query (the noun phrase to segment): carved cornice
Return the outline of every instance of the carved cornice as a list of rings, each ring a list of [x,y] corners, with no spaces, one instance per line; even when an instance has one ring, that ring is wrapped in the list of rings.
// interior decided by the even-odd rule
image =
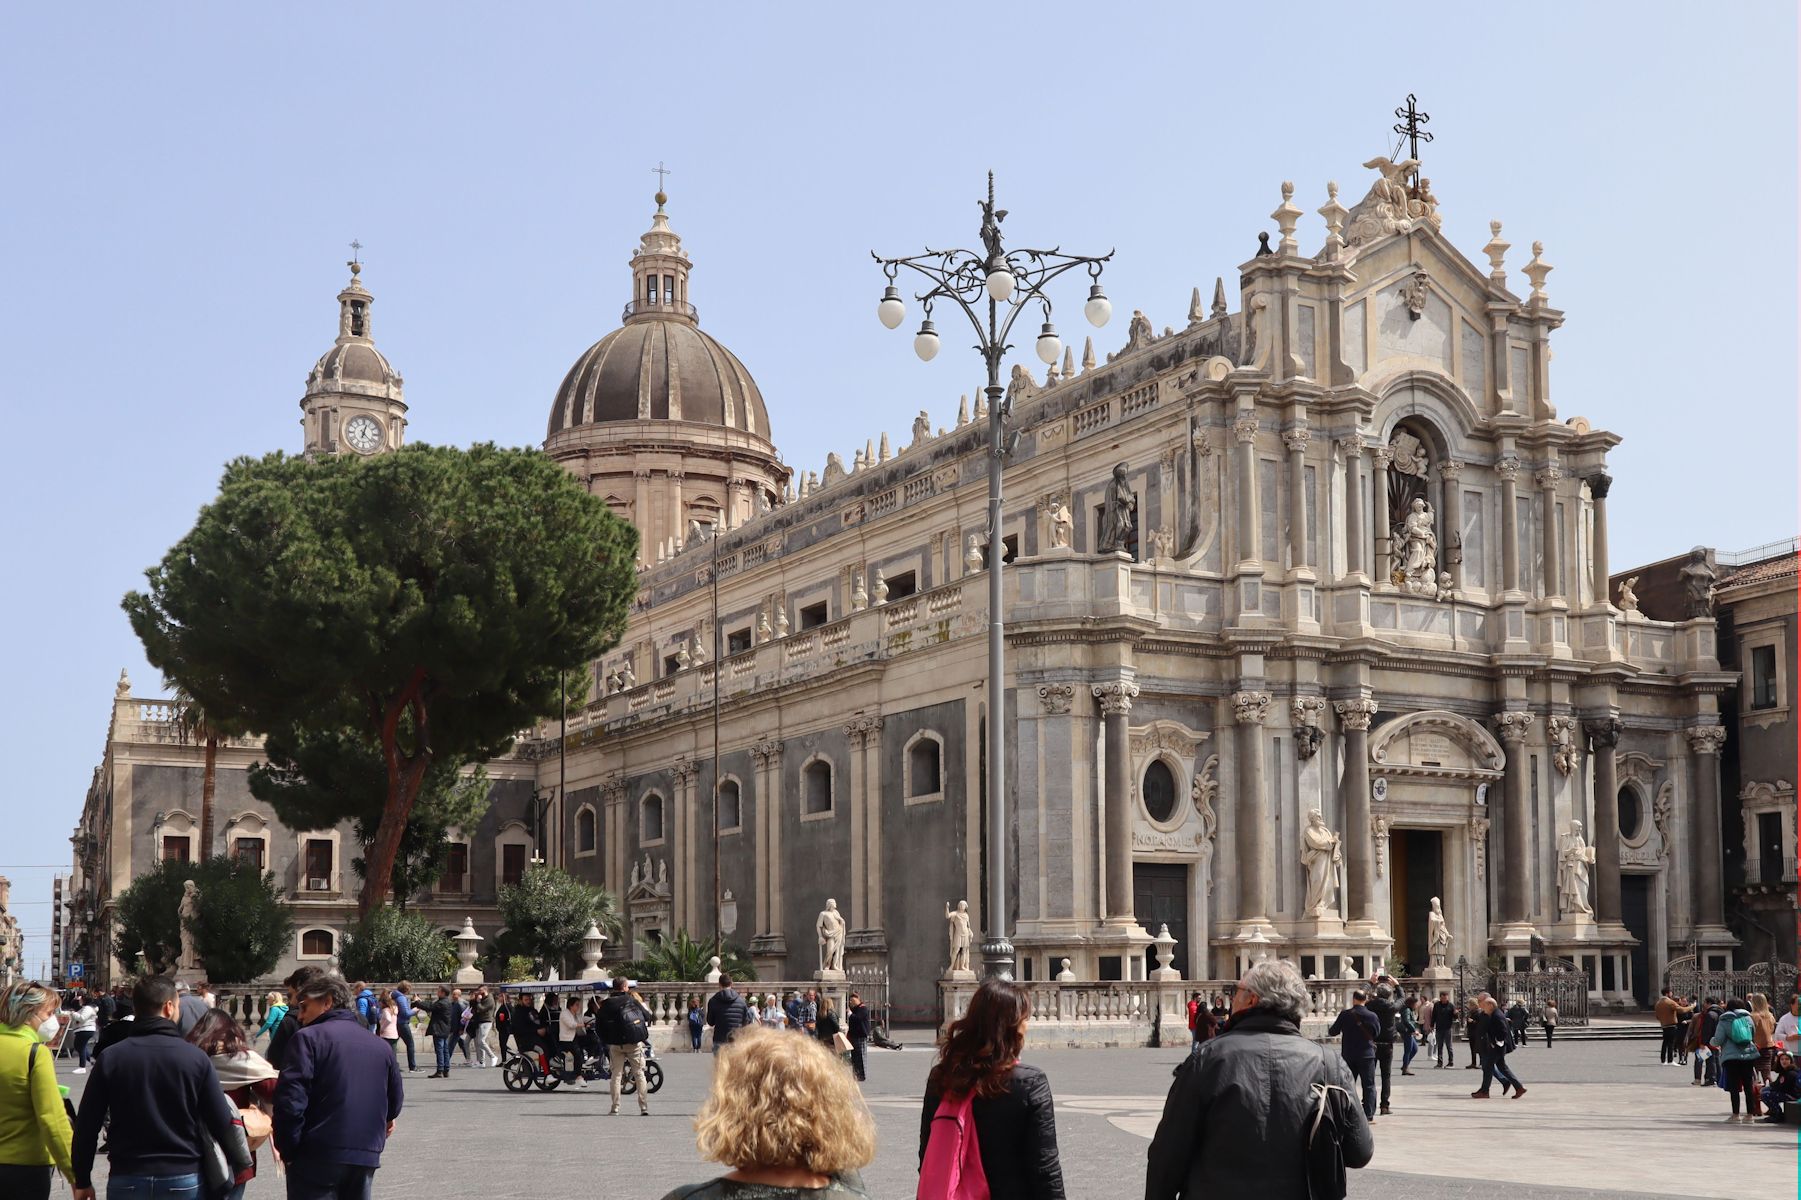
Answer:
[[[1134,683],[1126,681],[1116,681],[1112,683],[1093,685],[1092,694],[1099,702],[1104,716],[1122,716],[1130,713],[1133,699],[1139,694],[1139,687]]]
[[[1720,725],[1695,726],[1683,731],[1688,739],[1692,753],[1699,755],[1718,755],[1727,735],[1726,729]]]
[[[1141,758],[1155,751],[1168,751],[1183,759],[1192,758],[1211,734],[1191,730],[1175,721],[1161,720],[1133,732],[1130,738],[1130,747],[1134,756]]]
[[[1516,745],[1524,743],[1534,718],[1530,711],[1498,712],[1494,718],[1501,740],[1506,743]]]
[[[1038,687],[1037,691],[1040,698],[1043,713],[1047,715],[1066,715],[1071,712],[1075,690],[1074,684],[1046,684]]]
[[[1255,724],[1260,725],[1265,722],[1272,699],[1271,693],[1256,691],[1240,691],[1232,694],[1231,699],[1233,705],[1235,721],[1240,724]]]
[[[1616,748],[1625,725],[1617,718],[1606,718],[1583,721],[1583,729],[1589,740],[1591,748],[1596,751]]]
[[[1368,696],[1335,702],[1334,707],[1342,725],[1348,730],[1365,732],[1370,728],[1371,720],[1378,710],[1378,702]]]

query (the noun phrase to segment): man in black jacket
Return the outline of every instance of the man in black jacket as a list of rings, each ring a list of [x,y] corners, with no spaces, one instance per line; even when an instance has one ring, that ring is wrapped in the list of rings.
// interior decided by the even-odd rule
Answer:
[[[73,1137],[74,1200],[95,1200],[91,1174],[102,1127],[108,1129],[109,1191],[125,1192],[128,1181],[137,1183],[148,1194],[154,1187],[200,1189],[203,1128],[222,1147],[234,1174],[252,1166],[247,1143],[233,1106],[226,1100],[213,1064],[204,1052],[183,1040],[175,1020],[178,1012],[175,984],[165,976],[145,976],[133,988],[131,1036],[111,1047],[103,1058],[95,1058],[83,1095]]]
[[[611,1115],[618,1115],[621,1090],[628,1070],[634,1083],[641,1115],[649,1116],[648,1087],[645,1075],[645,1048],[650,1036],[644,1006],[628,990],[629,982],[623,975],[612,979],[612,992],[601,1004],[597,1020],[598,1032],[605,1045],[610,1067]]]
[[[742,998],[733,988],[730,976],[722,974],[719,979],[719,989],[708,1001],[706,1008],[706,1022],[713,1030],[713,1047],[715,1051],[729,1042],[732,1035],[737,1029],[754,1023],[754,1018]]]
[[[1456,1020],[1456,1010],[1448,991],[1441,991],[1431,1010],[1430,1018],[1434,1043],[1435,1067],[1454,1067],[1454,1031]]]
[[[1351,1006],[1340,1013],[1328,1031],[1328,1035],[1341,1037],[1341,1056],[1361,1085],[1363,1110],[1367,1119],[1373,1119],[1377,1114],[1375,1077],[1376,1047],[1380,1031],[1380,1019],[1366,1006],[1367,996],[1361,989],[1351,992]]]
[[[871,1033],[871,1018],[869,1010],[863,1003],[858,992],[851,992],[848,997],[847,1036],[852,1046],[850,1058],[854,1074],[858,1081],[866,1081],[866,1052]]]
[[[1472,1098],[1489,1099],[1491,1082],[1500,1078],[1504,1093],[1511,1086],[1515,1099],[1522,1097],[1527,1090],[1510,1069],[1506,1060],[1512,1042],[1511,1025],[1495,999],[1486,991],[1477,996],[1479,1013],[1476,1025],[1476,1034],[1472,1041],[1472,1050],[1480,1054],[1482,1077],[1480,1089],[1472,1094]]]
[[[1231,1019],[1224,1032],[1204,1043],[1177,1068],[1159,1126],[1149,1149],[1144,1194],[1146,1200],[1240,1196],[1283,1197],[1308,1194],[1304,1147],[1316,1104],[1315,1083],[1348,1091],[1356,1086],[1351,1073],[1335,1054],[1300,1035],[1300,1022],[1309,1002],[1306,986],[1292,966],[1263,959],[1246,972],[1232,996]],[[1368,1163],[1375,1147],[1369,1125],[1355,1102],[1337,1105],[1348,1122],[1340,1131],[1344,1166],[1358,1169]],[[1375,1019],[1359,1004],[1357,1024]]]
[[[436,1069],[426,1078],[447,1078],[450,1070],[452,1046],[460,1033],[462,1020],[462,1004],[452,996],[451,989],[441,984],[437,989],[437,995],[429,1010],[428,1034],[433,1039]]]
[[[320,967],[305,966],[297,969],[283,981],[288,997],[288,1008],[282,1019],[271,1033],[269,1045],[264,1053],[265,1059],[278,1070],[282,1069],[288,1043],[301,1026],[296,1006],[299,989],[325,973]]]
[[[1389,986],[1382,984],[1375,987],[1375,996],[1368,1001],[1367,1008],[1378,1017],[1379,1029],[1375,1046],[1375,1061],[1380,1083],[1379,1115],[1390,1115],[1391,1079],[1393,1053],[1398,1034],[1398,1022],[1399,1010]]]

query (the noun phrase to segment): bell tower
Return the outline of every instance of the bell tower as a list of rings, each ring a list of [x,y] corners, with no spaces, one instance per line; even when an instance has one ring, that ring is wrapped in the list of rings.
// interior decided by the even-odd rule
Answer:
[[[353,257],[348,263],[352,277],[337,297],[340,308],[337,339],[311,370],[301,402],[305,453],[309,456],[346,452],[367,455],[398,449],[403,443],[407,409],[403,396],[403,380],[372,342],[372,295],[361,282],[360,244],[352,242]]]

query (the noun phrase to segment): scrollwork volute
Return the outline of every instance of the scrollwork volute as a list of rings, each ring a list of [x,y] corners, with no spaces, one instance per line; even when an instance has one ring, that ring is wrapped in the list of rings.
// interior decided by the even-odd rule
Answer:
[[[1043,713],[1047,715],[1066,715],[1071,712],[1075,690],[1074,686],[1069,684],[1045,684],[1037,689]]]
[[[1348,730],[1359,731],[1367,731],[1370,727],[1372,719],[1378,710],[1378,704],[1373,698],[1363,697],[1335,702],[1334,707],[1342,725]]]
[[[1533,713],[1526,711],[1497,713],[1495,719],[1498,734],[1503,742],[1512,745],[1522,745],[1527,737],[1534,718]]]
[[[1238,724],[1264,724],[1272,699],[1270,693],[1257,691],[1241,691],[1233,694],[1231,698],[1234,710],[1234,719]]]
[[[1092,693],[1099,702],[1104,716],[1125,715],[1130,713],[1133,701],[1139,693],[1137,684],[1126,681],[1116,681],[1092,686]]]
[[[1693,727],[1684,731],[1693,753],[1699,755],[1718,755],[1726,738],[1726,729],[1722,726],[1711,725]]]

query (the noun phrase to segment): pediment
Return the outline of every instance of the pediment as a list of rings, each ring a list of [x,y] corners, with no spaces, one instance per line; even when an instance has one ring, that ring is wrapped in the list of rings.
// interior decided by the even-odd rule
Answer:
[[[1381,725],[1370,736],[1370,760],[1392,774],[1412,773],[1431,776],[1491,779],[1500,777],[1505,763],[1504,753],[1491,734],[1476,722],[1447,710],[1429,710],[1404,715]]]

